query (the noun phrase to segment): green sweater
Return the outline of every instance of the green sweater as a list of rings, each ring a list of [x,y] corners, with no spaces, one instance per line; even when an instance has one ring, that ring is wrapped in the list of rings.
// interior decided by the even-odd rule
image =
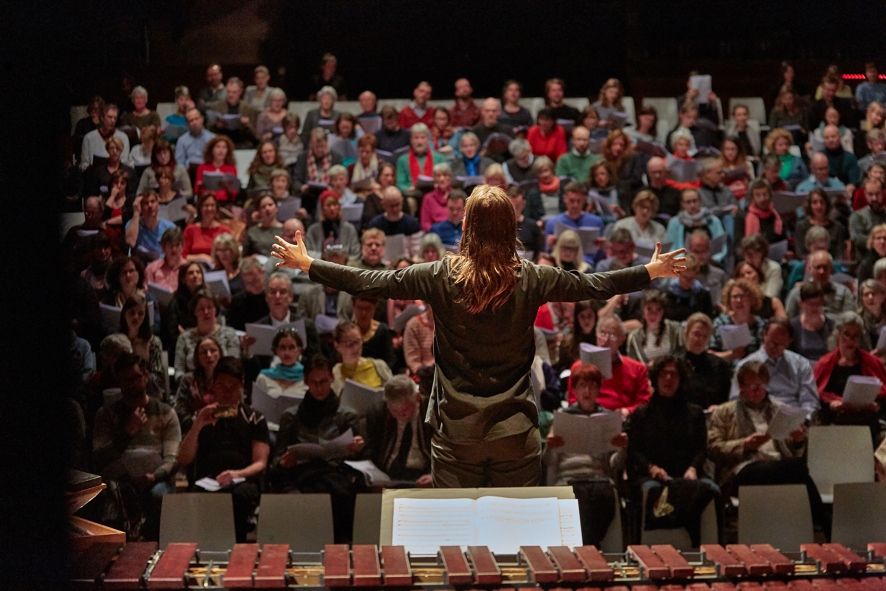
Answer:
[[[533,326],[538,307],[549,301],[577,301],[591,298],[607,299],[616,294],[638,291],[648,286],[650,279],[644,265],[607,273],[587,274],[570,273],[556,267],[537,265],[522,259],[516,285],[506,303],[497,310],[471,314],[456,300],[460,289],[452,280],[448,256],[441,261],[419,264],[395,271],[370,271],[314,260],[309,272],[311,280],[336,287],[353,295],[358,293],[380,298],[421,299],[429,303],[435,318],[435,373],[427,419],[439,436],[459,444],[478,443],[521,433],[537,425],[538,415],[531,392],[529,372],[535,352]]]
[[[411,177],[409,163],[409,151],[399,157],[396,162],[396,184],[399,189],[404,192],[409,190],[415,183]],[[417,158],[419,167],[420,174],[424,169],[425,161],[430,153],[432,156],[434,165],[445,161],[444,156],[436,152],[429,151],[423,156]],[[429,176],[433,177],[433,172]]]
[[[555,174],[559,177],[570,177],[579,182],[584,183],[588,183],[589,172],[591,167],[602,159],[600,155],[589,152],[582,156],[578,156],[571,150],[564,154],[557,160]]]

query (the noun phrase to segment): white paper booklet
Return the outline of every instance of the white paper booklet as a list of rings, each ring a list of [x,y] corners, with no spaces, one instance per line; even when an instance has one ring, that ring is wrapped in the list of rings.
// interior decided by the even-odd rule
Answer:
[[[807,411],[802,408],[783,405],[777,405],[775,413],[769,424],[767,432],[773,439],[783,440],[789,438],[790,434],[798,429],[804,422],[806,417]]]
[[[209,477],[205,477],[193,483],[197,486],[209,492],[216,492],[225,488],[216,479]],[[232,482],[229,486],[235,485],[245,481],[245,478],[240,477],[238,478],[233,478]]]
[[[340,394],[341,398],[340,406],[343,408],[348,408],[359,416],[366,416],[370,409],[380,403],[383,399],[384,388],[375,389],[358,382],[347,378]]]
[[[721,338],[723,350],[731,350],[749,345],[752,341],[752,337],[749,328],[747,324],[739,324],[735,325],[722,325],[717,329]]]
[[[612,352],[609,348],[596,346],[589,343],[580,343],[580,358],[583,364],[593,364],[598,368],[605,379],[612,378]]]
[[[353,431],[349,428],[348,430],[332,440],[322,440],[318,443],[299,443],[288,446],[286,450],[291,450],[296,453],[298,460],[320,459],[327,460],[344,457],[348,455],[347,447],[354,441]]]
[[[394,500],[392,544],[405,546],[408,552],[418,555],[434,555],[443,545],[486,545],[495,554],[517,554],[521,545],[552,546],[581,546],[581,530],[576,499],[547,498],[516,499],[493,496],[486,496],[478,499],[432,499],[398,498]]]
[[[850,406],[862,407],[869,405],[875,401],[881,389],[882,385],[881,381],[877,378],[872,376],[853,375],[848,378],[843,394],[843,404]]]
[[[564,440],[564,446],[556,450],[568,453],[587,454],[594,455],[606,453],[617,449],[611,443],[612,439],[622,432],[623,418],[620,412],[602,412],[591,415],[584,415],[565,412],[555,412],[553,419],[553,432]]]
[[[277,327],[265,324],[245,323],[246,334],[256,339],[256,341],[251,347],[251,351],[253,355],[273,356],[272,345],[273,339],[277,332],[282,328],[294,328],[298,334],[302,344],[303,349],[307,343],[304,319],[299,319],[293,322]]]

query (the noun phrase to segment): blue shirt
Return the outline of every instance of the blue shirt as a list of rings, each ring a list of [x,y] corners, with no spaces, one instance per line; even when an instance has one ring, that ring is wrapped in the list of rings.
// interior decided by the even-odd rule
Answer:
[[[163,252],[160,240],[164,232],[169,229],[175,227],[175,224],[168,220],[164,219],[158,219],[158,223],[154,229],[150,229],[145,226],[143,221],[140,217],[139,222],[139,230],[135,248],[137,250],[150,253],[157,256],[162,256]],[[127,230],[131,225],[132,219],[126,225]]]
[[[730,395],[730,399],[738,399],[739,393],[737,380],[738,368],[751,361],[761,361],[766,365],[770,376],[767,388],[770,398],[779,403],[804,409],[807,413],[807,417],[820,408],[820,402],[811,364],[806,358],[790,350],[785,350],[782,356],[778,359],[771,358],[762,345],[756,352],[750,354],[738,363],[733,377]]]
[[[882,105],[886,105],[886,85],[879,83],[872,83],[865,81],[860,84],[856,87],[855,96],[861,110],[866,110],[869,104],[874,101],[878,101]]]
[[[796,190],[797,193],[809,193],[813,188],[832,189],[845,189],[844,183],[835,177],[829,177],[826,183],[819,182],[814,175],[810,175],[809,177],[797,185]]]
[[[431,227],[431,232],[436,233],[440,238],[444,245],[455,246],[460,242],[462,235],[462,224],[460,223],[457,225],[453,224],[448,220],[435,223]]]
[[[176,162],[186,168],[193,164],[195,165],[204,163],[204,152],[206,145],[215,135],[215,134],[205,129],[199,136],[195,136],[189,131],[177,139],[175,152]]]

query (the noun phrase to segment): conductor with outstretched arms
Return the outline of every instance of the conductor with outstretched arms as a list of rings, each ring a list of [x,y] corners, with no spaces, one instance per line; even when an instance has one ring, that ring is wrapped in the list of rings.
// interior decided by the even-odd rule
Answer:
[[[296,268],[308,273],[311,280],[348,292],[376,298],[419,299],[429,302],[436,325],[434,348],[436,364],[427,418],[434,431],[431,447],[433,485],[437,487],[537,486],[541,472],[541,444],[538,426],[538,413],[531,390],[529,371],[535,352],[533,325],[539,306],[549,301],[577,301],[592,298],[601,299],[645,289],[654,278],[675,276],[685,269],[684,249],[662,254],[659,242],[649,264],[605,273],[583,274],[549,266],[540,266],[519,257],[515,213],[506,193],[495,186],[477,185],[467,202],[459,253],[431,263],[416,264],[401,270],[375,271],[343,266],[310,257],[300,232],[296,232],[294,244],[277,237],[272,254],[282,260],[276,265]]]

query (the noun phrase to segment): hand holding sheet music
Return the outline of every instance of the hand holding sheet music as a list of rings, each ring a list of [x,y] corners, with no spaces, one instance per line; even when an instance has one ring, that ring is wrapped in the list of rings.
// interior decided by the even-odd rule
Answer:
[[[882,384],[880,380],[873,376],[852,375],[848,379],[843,394],[843,405],[861,408],[869,406],[874,403],[881,390]]]
[[[718,327],[719,336],[721,337],[723,350],[732,350],[745,347],[752,342],[752,336],[747,324],[734,324],[732,325],[722,325]]]
[[[767,432],[773,439],[783,440],[788,438],[803,425],[806,417],[806,410],[802,408],[784,405],[778,405],[768,427]]]
[[[591,415],[574,414],[567,412],[555,412],[552,430],[565,444],[557,450],[567,453],[598,455],[613,451],[617,448],[612,444],[612,440],[622,432],[623,416],[620,412],[602,412]]]
[[[612,378],[612,351],[607,347],[601,347],[593,345],[589,343],[580,343],[580,358],[583,364],[593,364],[598,368],[605,379]]]

